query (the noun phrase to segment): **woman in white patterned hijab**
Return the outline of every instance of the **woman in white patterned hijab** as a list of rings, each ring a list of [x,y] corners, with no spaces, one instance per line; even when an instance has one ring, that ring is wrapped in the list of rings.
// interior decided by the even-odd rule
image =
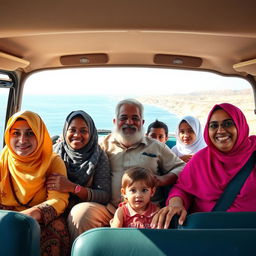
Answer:
[[[176,144],[172,149],[173,152],[181,159],[185,162],[187,162],[192,158],[193,154],[194,154],[206,146],[206,144],[203,137],[202,128],[200,123],[198,119],[192,116],[185,116],[180,119],[176,131]]]

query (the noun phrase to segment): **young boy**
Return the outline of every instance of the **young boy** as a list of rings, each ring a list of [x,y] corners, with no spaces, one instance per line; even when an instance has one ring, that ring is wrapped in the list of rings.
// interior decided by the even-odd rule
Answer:
[[[146,136],[150,137],[159,141],[165,144],[168,139],[168,126],[164,123],[160,121],[157,120],[155,121],[149,125],[147,131]]]

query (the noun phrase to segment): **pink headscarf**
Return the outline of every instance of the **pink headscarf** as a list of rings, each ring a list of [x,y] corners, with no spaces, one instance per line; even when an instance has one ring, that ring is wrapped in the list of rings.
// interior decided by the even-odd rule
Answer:
[[[240,109],[233,105],[228,103],[221,103],[223,104],[218,104],[213,107],[208,116],[207,123],[204,132],[204,137],[210,151],[214,156],[212,159],[214,167],[218,169],[224,167],[228,168],[233,170],[231,171],[240,170],[247,161],[251,155],[256,149],[255,139],[256,137],[254,136],[249,137],[249,127],[247,123],[246,119],[244,115]],[[235,123],[237,130],[237,136],[238,134],[237,140],[234,146],[231,151],[225,153],[218,150],[212,143],[209,137],[208,128],[209,122],[212,115],[216,108],[216,107],[220,107],[229,114]]]
[[[222,193],[229,182],[240,170],[245,164],[256,149],[256,136],[249,136],[249,127],[245,117],[241,110],[232,104],[226,103],[215,105],[209,113],[204,132],[204,137],[207,147],[203,149],[196,154],[194,156],[185,167],[181,173],[177,183],[170,192],[167,201],[168,204],[170,197],[179,196],[183,199],[186,208],[190,205],[193,196],[195,202],[194,211],[210,211]],[[227,152],[221,152],[214,146],[209,138],[208,127],[211,116],[217,107],[221,108],[229,114],[233,120],[237,129],[237,140],[231,151]],[[254,185],[256,180],[256,174],[252,174],[253,177]],[[242,202],[237,208],[242,207]],[[248,192],[244,191],[245,195]]]

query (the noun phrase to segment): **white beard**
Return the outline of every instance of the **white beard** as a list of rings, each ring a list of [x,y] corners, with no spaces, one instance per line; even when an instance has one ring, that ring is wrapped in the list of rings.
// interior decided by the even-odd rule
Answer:
[[[122,129],[123,128],[119,129],[118,128],[116,125],[113,129],[113,132],[112,132],[116,140],[123,145],[127,147],[129,147],[136,144],[140,142],[144,136],[144,129],[143,127],[139,130],[138,131],[136,127],[136,132],[132,134],[125,134]]]

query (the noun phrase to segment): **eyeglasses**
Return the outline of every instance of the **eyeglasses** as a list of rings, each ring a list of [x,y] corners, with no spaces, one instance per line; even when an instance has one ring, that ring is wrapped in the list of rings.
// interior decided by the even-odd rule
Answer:
[[[218,121],[213,121],[209,123],[209,129],[214,130],[215,130],[219,129],[220,125],[223,129],[228,129],[234,126],[235,126],[234,121],[231,119],[227,119],[225,120],[221,123],[217,122]]]

